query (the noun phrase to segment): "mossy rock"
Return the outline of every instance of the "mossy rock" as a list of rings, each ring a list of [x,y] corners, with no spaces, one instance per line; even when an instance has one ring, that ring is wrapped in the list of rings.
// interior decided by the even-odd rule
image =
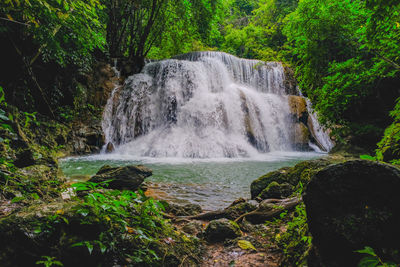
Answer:
[[[279,169],[279,170],[268,173],[260,177],[251,183],[250,190],[251,188],[251,198],[254,199],[272,182],[274,181],[280,183],[286,182],[287,173],[292,168],[286,167]]]
[[[204,233],[204,236],[207,241],[211,243],[219,242],[223,241],[227,239],[233,239],[242,236],[240,228],[237,223],[236,223],[225,218],[221,218],[223,219],[214,220],[210,222],[206,229]]]
[[[140,165],[136,166],[132,165],[120,167],[112,167],[108,165],[104,165],[89,181],[90,182],[99,183],[108,181],[106,187],[112,189],[126,189],[134,191],[138,189],[140,185],[144,182],[144,179],[152,175],[152,170],[144,166]]]
[[[309,182],[313,176],[319,171],[328,166],[332,164],[342,162],[346,160],[342,157],[330,157],[325,158],[313,160],[304,161],[297,164],[293,167],[285,167],[275,171],[266,174],[260,177],[251,183],[251,198],[254,199],[258,197],[264,199],[268,196],[268,192],[267,187],[273,182],[274,182],[280,185],[285,184],[281,189],[284,196],[289,196],[289,187],[292,185],[291,194],[301,186],[306,187]],[[278,188],[276,184],[273,184],[274,190]],[[261,194],[264,190],[264,195],[262,196]]]
[[[201,221],[191,221],[182,226],[182,231],[184,231],[184,232],[194,236],[198,236],[202,235],[203,231],[203,225]]]
[[[287,174],[286,182],[292,185],[297,186],[301,182],[304,186],[308,184],[314,174],[320,170],[332,164],[344,161],[344,159],[340,158],[337,159],[328,157],[326,158],[313,160],[305,161],[299,163],[290,169]]]
[[[191,216],[199,214],[202,212],[202,209],[200,205],[196,204],[191,204],[181,205],[170,203],[166,206],[166,211],[169,213],[171,213],[177,216]]]
[[[82,225],[78,214],[73,211],[73,207],[77,205],[77,202],[55,202],[51,203],[45,203],[33,204],[29,207],[0,220],[0,247],[2,248],[0,254],[0,266],[34,266],[37,261],[41,260],[42,256],[57,256],[57,259],[63,262],[64,266],[78,266],[83,264],[87,266],[94,266],[107,261],[101,253],[93,252],[96,257],[92,257],[85,247],[72,247],[73,244],[83,240],[92,240],[98,237],[99,232],[107,230],[106,226],[98,220],[93,219],[91,224]],[[59,255],[58,250],[63,252]]]
[[[225,217],[229,219],[233,220],[241,216],[242,214],[250,212],[257,209],[258,205],[258,202],[254,200],[250,200],[240,199],[236,201],[233,204],[224,210],[226,214]]]
[[[284,183],[280,184],[274,181],[273,180],[259,195],[260,199],[279,198],[285,198],[291,195],[294,191],[294,186],[291,185],[287,183]]]

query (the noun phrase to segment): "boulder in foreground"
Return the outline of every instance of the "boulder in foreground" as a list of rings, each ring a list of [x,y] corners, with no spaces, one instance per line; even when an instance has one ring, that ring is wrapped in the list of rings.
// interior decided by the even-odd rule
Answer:
[[[135,166],[131,165],[122,167],[112,167],[108,165],[105,165],[88,181],[98,183],[103,182],[111,180],[108,184],[107,188],[114,189],[127,189],[132,191],[137,190],[142,183],[143,183],[144,179],[152,175],[152,170],[144,166],[140,165]]]
[[[400,210],[399,206],[400,200],[400,170],[392,166],[370,161],[354,160],[329,166],[317,173],[312,179],[307,188],[304,198],[307,213],[309,228],[313,238],[314,251],[313,255],[320,255],[310,257],[310,266],[355,266],[364,255],[353,252],[368,246],[374,248],[378,255],[382,256],[384,260],[399,261],[393,255],[396,250],[400,252]]]

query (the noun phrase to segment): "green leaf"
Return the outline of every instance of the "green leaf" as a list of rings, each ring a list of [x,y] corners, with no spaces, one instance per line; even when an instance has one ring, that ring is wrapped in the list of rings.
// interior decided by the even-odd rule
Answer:
[[[239,240],[237,243],[240,248],[244,250],[255,250],[256,252],[256,249],[252,244],[251,242],[244,240]]]
[[[55,260],[53,260],[52,263],[53,265],[64,266],[62,263],[62,262]]]
[[[81,209],[77,210],[77,213],[80,214],[85,217],[89,214],[89,210],[87,209]]]
[[[372,156],[368,155],[360,155],[360,159],[367,160],[376,161],[376,158]]]
[[[69,247],[75,247],[82,246],[85,244],[82,242],[78,242],[73,244]]]
[[[92,189],[87,185],[89,184],[83,183],[74,183],[76,184],[72,184],[71,187],[75,188],[76,191],[84,191]]]
[[[375,257],[371,256],[367,256],[362,259],[361,260],[358,265],[358,267],[375,267],[379,264],[379,260]]]
[[[3,123],[2,125],[1,123],[1,127],[10,131],[11,132],[13,132],[13,128],[8,124]]]
[[[101,242],[99,240],[97,243],[99,244],[100,250],[103,255],[106,251],[108,249],[106,248],[108,247]]]
[[[93,247],[93,243],[92,245],[89,241],[85,241],[84,243],[88,249],[90,255],[91,253],[92,255]]]
[[[21,201],[25,199],[25,197],[21,196],[23,197],[14,197],[11,201],[12,203],[16,203]]]
[[[368,246],[367,245],[364,249],[360,250],[356,250],[355,252],[363,254],[367,254],[375,257],[377,256],[375,252],[374,253],[374,249]]]
[[[4,110],[0,109],[0,119],[4,121],[9,121],[10,120],[8,116],[6,116],[6,114]]]

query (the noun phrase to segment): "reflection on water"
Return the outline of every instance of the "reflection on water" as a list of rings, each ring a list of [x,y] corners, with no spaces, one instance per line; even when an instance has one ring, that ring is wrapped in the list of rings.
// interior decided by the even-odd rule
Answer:
[[[200,205],[206,210],[213,210],[226,207],[236,199],[241,197],[250,198],[250,185],[253,180],[264,174],[285,166],[292,166],[303,160],[321,157],[325,154],[311,153],[287,152],[263,154],[260,158],[244,159],[214,159],[200,160],[196,159],[156,158],[130,158],[123,155],[118,155],[114,154],[69,158],[61,160],[61,167],[65,175],[72,180],[86,180],[88,176],[96,173],[100,167],[106,164],[114,166],[121,166],[133,164],[143,164],[153,170],[153,175],[145,180],[149,182],[150,194],[153,196],[172,201],[176,203],[195,203]]]

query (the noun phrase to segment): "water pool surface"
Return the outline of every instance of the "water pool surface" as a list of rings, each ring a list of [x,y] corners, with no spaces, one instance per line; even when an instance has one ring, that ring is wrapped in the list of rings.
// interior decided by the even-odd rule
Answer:
[[[145,180],[149,183],[151,195],[177,203],[193,203],[201,205],[204,210],[214,210],[226,207],[239,197],[250,198],[250,185],[252,181],[269,172],[287,166],[293,166],[300,161],[322,157],[326,154],[311,152],[279,152],[263,154],[256,158],[241,158],[229,159],[225,158],[215,159],[190,159],[168,158],[135,158],[123,155],[113,154],[107,154],[79,157],[64,158],[60,161],[63,172],[71,181],[77,181],[84,180],[93,175],[104,165],[119,166],[143,164],[153,170],[153,175]]]

